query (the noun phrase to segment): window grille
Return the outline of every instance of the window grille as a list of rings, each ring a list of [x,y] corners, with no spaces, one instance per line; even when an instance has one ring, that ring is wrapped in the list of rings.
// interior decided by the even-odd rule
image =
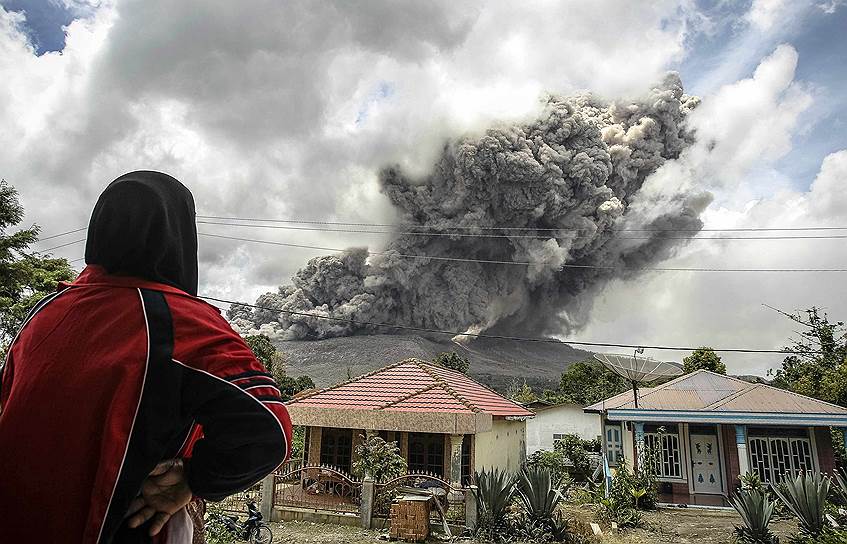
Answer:
[[[769,437],[749,437],[749,450],[751,471],[757,474],[763,482],[776,483],[782,482],[786,474],[804,471],[813,470],[813,459],[810,439],[805,438],[771,436]]]

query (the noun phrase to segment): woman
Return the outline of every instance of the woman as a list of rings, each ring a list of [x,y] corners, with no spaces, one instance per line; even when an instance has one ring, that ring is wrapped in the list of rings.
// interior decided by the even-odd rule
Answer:
[[[36,305],[9,349],[0,381],[0,540],[74,543],[191,542],[190,522],[184,508],[192,496],[215,501],[251,486],[288,458],[292,427],[276,385],[242,339],[234,332],[216,309],[197,298],[197,248],[194,201],[190,191],[175,179],[159,172],[139,171],[123,175],[108,186],[98,200],[91,217],[85,255],[87,265],[79,277]]]

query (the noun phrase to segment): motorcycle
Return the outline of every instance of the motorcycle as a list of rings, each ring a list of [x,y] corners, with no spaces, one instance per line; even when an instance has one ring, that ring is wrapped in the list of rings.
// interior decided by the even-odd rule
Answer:
[[[263,516],[253,500],[247,503],[248,516],[246,521],[240,522],[238,517],[216,512],[209,512],[205,526],[205,531],[210,534],[224,531],[251,544],[271,544],[274,537],[270,528],[263,520]]]

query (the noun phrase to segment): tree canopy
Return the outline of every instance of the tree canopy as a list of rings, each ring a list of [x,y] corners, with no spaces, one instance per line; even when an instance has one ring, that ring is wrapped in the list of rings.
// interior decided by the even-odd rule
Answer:
[[[468,372],[470,365],[470,361],[466,358],[462,357],[454,351],[449,352],[442,352],[433,359],[433,362],[446,368],[458,371],[466,374]]]
[[[31,308],[41,299],[53,292],[60,281],[72,281],[76,274],[66,259],[47,256],[32,250],[28,247],[38,241],[40,228],[36,225],[13,232],[9,231],[23,221],[24,209],[19,200],[17,191],[3,179],[0,183],[0,356],[4,353]]]
[[[711,347],[700,347],[693,351],[691,355],[683,358],[683,369],[686,374],[699,370],[706,370],[721,374],[726,374],[726,367],[721,358]]]
[[[286,372],[286,362],[284,354],[278,351],[268,336],[264,335],[250,335],[243,338],[259,360],[273,377],[279,387],[280,393],[283,400],[290,400],[293,396],[301,391],[315,387],[313,380],[308,376],[302,376],[295,378],[288,376]]]
[[[615,395],[629,389],[630,385],[625,379],[609,371],[597,363],[590,361],[581,361],[573,364],[562,374],[558,390],[545,392],[545,399],[554,402],[569,402],[585,406]]]
[[[801,312],[791,313],[779,312],[804,328],[786,349],[791,353],[784,360],[781,367],[775,373],[771,372],[774,385],[808,396],[843,406],[847,406],[847,331],[843,322],[830,322],[827,314],[819,308],[813,307]]]

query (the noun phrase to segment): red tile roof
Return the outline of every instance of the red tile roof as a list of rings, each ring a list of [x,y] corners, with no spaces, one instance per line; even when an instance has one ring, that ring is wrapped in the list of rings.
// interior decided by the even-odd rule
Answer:
[[[482,385],[462,373],[417,359],[407,359],[344,383],[298,397],[288,403],[294,406],[332,408],[348,410],[373,410],[415,412],[486,413],[494,417],[533,417],[533,413]]]

